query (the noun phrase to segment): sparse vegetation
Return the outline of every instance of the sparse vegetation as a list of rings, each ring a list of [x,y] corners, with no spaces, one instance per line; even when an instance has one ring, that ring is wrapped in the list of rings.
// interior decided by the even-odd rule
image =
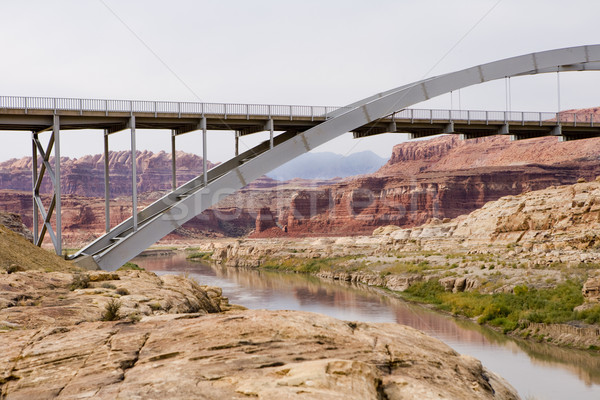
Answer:
[[[114,284],[107,282],[103,282],[105,283],[102,283],[101,287],[103,288],[110,289],[116,289],[116,286]]]
[[[121,317],[119,312],[122,304],[119,300],[113,298],[106,304],[104,313],[102,315],[102,321],[115,321],[120,319]]]
[[[499,327],[506,332],[516,329],[521,321],[541,323],[562,323],[574,320],[583,320],[589,323],[595,323],[600,322],[600,307],[576,313],[573,309],[584,302],[581,292],[581,284],[573,281],[568,281],[549,289],[541,289],[531,288],[523,285],[515,287],[514,293],[483,294],[475,291],[458,293],[445,292],[443,287],[435,280],[415,283],[402,294],[409,299],[436,305],[440,309],[471,318],[476,318],[480,324],[486,323]]]
[[[137,270],[143,270],[145,269],[140,267],[136,264],[131,262],[128,262],[126,263],[118,269],[116,270],[118,271]]]
[[[90,278],[88,274],[84,273],[76,273],[73,275],[73,279],[71,284],[69,288],[72,292],[73,291],[77,289],[84,289],[89,287]]]
[[[115,293],[121,296],[129,295],[131,293],[125,288],[118,288]]]
[[[186,257],[186,258],[190,260],[210,260],[211,256],[212,256],[213,252],[194,252],[190,254]]]
[[[301,273],[317,273],[321,271],[335,271],[342,270],[348,272],[354,272],[365,269],[367,265],[366,261],[356,260],[364,256],[353,255],[352,256],[323,258],[295,258],[297,257],[270,259],[263,262],[262,268],[281,271],[285,271]]]

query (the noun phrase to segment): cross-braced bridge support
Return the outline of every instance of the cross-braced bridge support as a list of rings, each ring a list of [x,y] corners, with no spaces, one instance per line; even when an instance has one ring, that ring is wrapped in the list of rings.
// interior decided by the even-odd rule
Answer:
[[[60,143],[60,117],[54,114],[52,126],[46,129],[32,132],[32,175],[33,197],[33,230],[34,242],[37,246],[41,246],[47,232],[50,237],[57,254],[62,256],[61,215]],[[40,192],[43,180],[46,175],[49,177],[53,190],[48,208],[45,207]],[[43,145],[40,139],[40,134],[48,130],[50,131],[50,137],[46,146]],[[51,153],[54,148],[54,169],[50,162]],[[55,217],[55,229],[51,226],[51,221],[53,214]],[[42,222],[41,231],[39,225],[39,216]]]

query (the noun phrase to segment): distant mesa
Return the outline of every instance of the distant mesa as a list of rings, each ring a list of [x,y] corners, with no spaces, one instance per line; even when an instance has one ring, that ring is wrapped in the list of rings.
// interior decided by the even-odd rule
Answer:
[[[329,152],[317,152],[304,154],[268,173],[267,176],[277,180],[284,181],[290,180],[295,178],[308,179],[324,179],[343,178],[351,176],[367,174],[375,172],[387,162],[387,159],[380,157],[371,151],[364,151],[346,155]]]

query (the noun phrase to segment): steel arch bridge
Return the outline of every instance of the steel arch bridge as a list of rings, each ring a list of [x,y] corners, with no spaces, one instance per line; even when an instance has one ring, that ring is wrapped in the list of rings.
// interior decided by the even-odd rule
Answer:
[[[368,130],[378,133],[397,131],[396,121],[388,117],[408,107],[437,96],[470,86],[503,78],[563,71],[575,71],[600,70],[600,45],[588,45],[533,53],[505,59],[422,80],[377,94],[328,113],[322,121],[307,129],[299,131],[292,129],[273,137],[273,119],[269,118],[263,129],[272,131],[270,139],[218,166],[179,187],[123,222],[79,251],[73,258],[92,261],[103,269],[116,269],[148,247],[219,201],[223,194],[230,194],[277,167],[347,132],[354,132],[356,137],[367,135]],[[600,136],[600,131],[593,120],[580,124],[576,131],[577,119],[571,124],[562,123],[560,118],[556,118],[547,127],[540,114],[539,126],[535,123],[525,133],[513,132],[517,139],[544,136],[556,136],[568,140]],[[469,130],[471,120],[461,128],[457,126],[458,121],[450,113],[449,118],[435,123],[431,116],[431,126],[413,129],[414,136],[441,133],[463,133],[466,138],[512,133],[513,127],[507,117],[502,121]],[[181,127],[179,133],[197,130],[202,130],[204,146],[209,123],[203,113],[194,126]],[[137,118],[132,112],[127,127],[132,129],[132,149],[135,145],[134,132]],[[55,115],[52,130],[56,133],[60,127]],[[47,155],[37,142],[44,159],[44,165],[48,163]]]

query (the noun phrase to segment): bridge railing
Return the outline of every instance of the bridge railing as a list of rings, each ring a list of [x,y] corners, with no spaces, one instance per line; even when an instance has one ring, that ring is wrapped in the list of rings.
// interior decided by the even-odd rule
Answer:
[[[84,99],[64,98],[6,96],[0,96],[0,109],[11,109],[55,111],[98,112],[155,113],[212,115],[235,116],[286,117],[312,117],[323,118],[341,107],[328,106],[280,105],[254,104],[226,103],[175,102],[161,101],[123,100]]]
[[[181,102],[130,100],[113,100],[10,96],[0,96],[0,109],[43,110],[55,111],[100,112],[107,113],[111,112],[167,114],[218,115],[226,119],[229,116],[240,116],[264,118],[281,117],[293,119],[298,117],[309,118],[326,118],[333,112],[344,108],[333,106],[276,105],[258,104]],[[513,122],[557,122],[561,124],[574,124],[581,123],[592,124],[600,122],[600,117],[594,118],[594,113],[556,112],[498,111],[472,110],[415,109],[408,108],[392,114],[388,119],[405,120],[437,120],[452,121],[456,120],[492,123]]]

